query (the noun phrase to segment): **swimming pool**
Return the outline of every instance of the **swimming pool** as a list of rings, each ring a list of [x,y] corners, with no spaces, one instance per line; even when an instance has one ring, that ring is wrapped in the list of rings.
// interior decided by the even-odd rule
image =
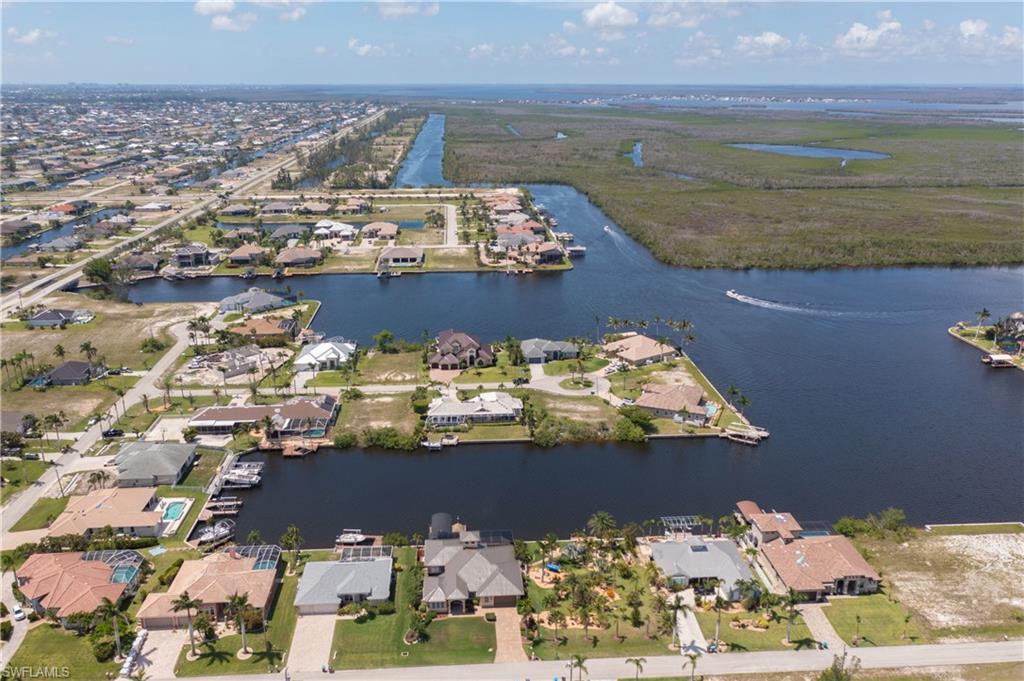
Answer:
[[[184,511],[186,502],[182,501],[173,501],[168,503],[163,512],[162,520],[167,521],[174,521],[180,519]]]
[[[254,570],[261,570],[272,569],[276,567],[277,561],[268,559],[264,560],[257,561],[254,565]]]
[[[122,583],[127,584],[132,582],[137,574],[139,567],[132,565],[121,565],[114,568],[111,578],[112,583],[120,584]]]

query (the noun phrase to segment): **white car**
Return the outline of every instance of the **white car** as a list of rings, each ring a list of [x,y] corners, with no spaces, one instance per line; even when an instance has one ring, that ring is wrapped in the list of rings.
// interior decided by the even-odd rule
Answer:
[[[14,606],[12,610],[12,616],[15,621],[20,621],[25,619],[26,615],[23,609],[19,606]]]

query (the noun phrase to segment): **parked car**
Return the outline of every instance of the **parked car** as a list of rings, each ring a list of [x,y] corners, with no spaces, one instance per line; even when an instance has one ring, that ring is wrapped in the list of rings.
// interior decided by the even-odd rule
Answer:
[[[11,609],[12,616],[15,621],[20,621],[26,619],[26,614],[21,607],[16,605]]]
[[[124,431],[120,429],[107,429],[102,432],[102,437],[108,439],[113,438],[120,437],[124,435]]]
[[[22,457],[26,460],[39,460],[41,456],[37,453],[25,453]]]
[[[513,379],[513,385],[521,385],[529,383],[529,379],[521,377],[520,377]]]

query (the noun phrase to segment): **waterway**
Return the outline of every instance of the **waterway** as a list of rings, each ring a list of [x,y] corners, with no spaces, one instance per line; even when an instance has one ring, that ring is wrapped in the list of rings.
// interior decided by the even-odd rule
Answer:
[[[117,214],[127,212],[118,208],[104,208],[90,214],[70,220],[59,227],[45,231],[35,236],[12,245],[3,247],[0,251],[0,259],[4,260],[27,253],[36,246],[51,242],[61,237],[73,236],[75,228],[82,225],[93,225]]]
[[[869,151],[801,145],[791,145],[748,143],[729,144],[731,147],[791,156],[818,158],[837,158],[845,161],[852,160],[882,160],[890,158],[889,154]]]
[[[441,114],[430,114],[425,122],[397,174],[392,186],[396,188],[432,186],[451,186],[443,176],[442,167],[444,148],[444,132],[445,116]]]
[[[589,443],[546,450],[527,445],[464,445],[435,454],[324,450],[306,460],[283,460],[271,454],[262,489],[244,493],[248,502],[237,520],[240,537],[255,528],[275,539],[294,521],[310,545],[328,544],[343,527],[423,533],[432,511],[458,513],[474,527],[509,527],[525,538],[580,528],[593,510],[607,509],[621,521],[684,513],[723,514],[739,499],[753,498],[766,507],[791,510],[804,520],[833,520],[842,514],[865,514],[892,505],[904,508],[913,523],[1017,518],[1024,503],[1023,430],[1024,381],[1019,372],[987,370],[976,350],[948,336],[946,327],[985,306],[999,316],[1022,306],[1024,268],[941,268],[786,271],[687,270],[660,264],[581,194],[564,186],[530,186],[532,193],[588,251],[571,272],[515,278],[495,273],[412,275],[386,281],[363,275],[320,275],[287,279],[292,289],[324,302],[314,328],[368,342],[382,327],[410,339],[454,325],[493,341],[505,337],[593,335],[609,316],[632,319],[683,318],[693,320],[698,339],[688,352],[721,389],[735,384],[753,401],[746,413],[773,436],[757,449],[717,440],[667,440],[640,446]],[[170,283],[158,278],[140,283],[131,293],[137,301],[214,301],[255,284],[236,278],[214,278]],[[744,303],[724,296],[729,288],[748,296]]]
[[[643,167],[644,165],[642,154],[643,152],[643,143],[639,141],[634,142],[634,143],[630,153],[626,154],[627,157],[631,158],[634,167]]]

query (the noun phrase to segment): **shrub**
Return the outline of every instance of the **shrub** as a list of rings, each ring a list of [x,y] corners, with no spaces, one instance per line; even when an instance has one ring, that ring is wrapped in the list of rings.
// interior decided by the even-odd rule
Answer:
[[[407,536],[397,532],[389,532],[382,536],[382,543],[385,545],[398,546],[400,547],[409,545],[409,540]]]
[[[487,612],[485,616],[485,620],[488,622],[495,622],[496,620],[496,614],[491,612]]]
[[[178,558],[159,576],[158,581],[160,585],[168,585],[174,580],[184,561],[184,558]]]
[[[619,414],[627,419],[640,428],[646,433],[654,431],[652,419],[649,413],[635,406],[630,405],[620,407]]]
[[[358,436],[354,433],[347,431],[341,431],[343,432],[336,433],[333,439],[333,444],[336,448],[343,449],[355,448],[358,444]]]
[[[13,626],[12,622],[4,620],[6,621],[0,622],[0,640],[7,641],[11,639],[13,632]]]
[[[8,616],[8,609],[5,603],[0,602],[0,618]]]
[[[638,425],[629,418],[624,416],[617,421],[612,432],[612,440],[619,442],[644,442],[646,439],[646,435],[642,427]]]
[[[94,642],[92,648],[95,659],[99,662],[106,662],[112,660],[116,652],[115,643],[111,640],[102,639]]]
[[[143,340],[140,348],[142,353],[153,353],[162,351],[167,348],[167,343],[159,339],[152,337]]]
[[[394,603],[390,601],[386,601],[377,606],[377,610],[378,614],[383,615],[391,615],[395,613],[396,609]]]
[[[363,440],[366,446],[371,447],[376,446],[384,449],[414,451],[419,445],[420,439],[416,433],[408,435],[403,433],[392,427],[383,427],[381,428],[367,428],[363,430]]]

